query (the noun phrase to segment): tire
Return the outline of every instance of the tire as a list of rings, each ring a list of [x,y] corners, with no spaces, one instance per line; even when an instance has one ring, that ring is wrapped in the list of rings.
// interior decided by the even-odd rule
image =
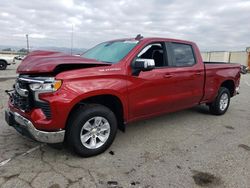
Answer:
[[[66,133],[66,140],[68,144],[71,149],[78,154],[83,157],[88,157],[100,154],[110,147],[116,135],[117,129],[117,120],[115,114],[108,108],[102,105],[96,104],[87,104],[80,107],[73,113],[68,122]]]
[[[0,70],[5,70],[7,67],[7,63],[5,61],[1,60],[0,61]]]
[[[209,105],[209,109],[211,114],[218,115],[222,115],[227,111],[230,104],[230,93],[228,89],[224,87],[221,87],[218,92],[218,94],[214,101]]]

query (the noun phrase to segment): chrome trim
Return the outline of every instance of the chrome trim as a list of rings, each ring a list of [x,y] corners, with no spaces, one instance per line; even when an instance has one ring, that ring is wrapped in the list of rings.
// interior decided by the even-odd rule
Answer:
[[[155,62],[154,59],[147,59],[141,58],[137,58],[136,61],[140,61],[145,62],[144,67],[146,70],[148,67],[152,67],[153,66],[154,67],[155,66]]]
[[[23,77],[19,77],[16,79],[30,83],[42,83],[40,84],[48,83],[52,83],[56,80],[55,79],[54,77],[33,77],[36,79],[27,78]]]
[[[56,80],[55,79],[54,77],[35,77],[36,79],[27,78],[21,77],[19,77],[16,79],[27,82],[29,83],[29,87],[30,89],[30,84],[34,84],[38,83],[41,84],[52,83]],[[39,99],[39,94],[44,93],[51,92],[51,90],[40,90],[42,91],[37,90],[33,90],[31,89],[34,93],[34,97],[36,101],[41,102],[45,102]],[[24,92],[24,88],[23,91],[19,91],[21,92],[20,93],[17,91],[19,94],[19,95],[23,96],[25,95],[22,95],[22,92]],[[28,94],[28,91],[29,90],[25,90],[25,92],[27,91]],[[21,89],[19,86],[18,88]],[[26,98],[28,96],[27,94]]]
[[[31,83],[45,83],[45,81],[33,79],[24,78],[22,77],[18,77],[18,80],[25,81]]]
[[[36,141],[42,142],[45,143],[60,143],[64,141],[65,134],[65,130],[55,131],[57,132],[51,132],[41,131],[35,128],[31,121],[30,121],[18,113],[16,112],[11,112],[10,110],[6,110],[7,113],[9,113],[13,114],[15,121],[22,126],[22,128],[26,129]]]
[[[18,81],[15,85],[15,88],[17,92],[20,96],[27,97],[28,97],[28,91],[29,90],[20,88]]]
[[[35,91],[34,94],[35,101],[41,102],[45,102],[41,100],[39,98],[39,94],[44,92]]]
[[[35,93],[34,94],[35,101],[41,102],[45,102],[43,100],[39,99],[39,94],[51,92],[54,92],[50,90],[38,91],[40,90],[31,90]]]

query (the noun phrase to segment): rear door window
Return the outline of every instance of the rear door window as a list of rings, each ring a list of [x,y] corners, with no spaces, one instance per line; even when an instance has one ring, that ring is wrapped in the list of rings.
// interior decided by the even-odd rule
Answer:
[[[195,64],[196,63],[192,47],[191,45],[179,43],[172,43],[171,45],[173,58],[174,64],[175,66],[180,67],[191,66]]]

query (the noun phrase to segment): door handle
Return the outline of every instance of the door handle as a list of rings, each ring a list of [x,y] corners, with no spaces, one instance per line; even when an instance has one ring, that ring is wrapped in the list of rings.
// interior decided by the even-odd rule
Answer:
[[[174,76],[171,74],[166,74],[165,73],[164,78],[170,78]]]
[[[201,72],[196,72],[195,75],[200,76],[201,74]]]

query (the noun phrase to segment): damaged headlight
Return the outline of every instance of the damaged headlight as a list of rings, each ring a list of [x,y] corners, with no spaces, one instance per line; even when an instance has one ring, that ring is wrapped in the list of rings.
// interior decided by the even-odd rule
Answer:
[[[52,92],[56,91],[61,87],[62,83],[62,81],[60,80],[54,80],[53,78],[49,78],[51,79],[48,79],[43,82],[31,83],[29,86],[32,91],[45,92]]]

